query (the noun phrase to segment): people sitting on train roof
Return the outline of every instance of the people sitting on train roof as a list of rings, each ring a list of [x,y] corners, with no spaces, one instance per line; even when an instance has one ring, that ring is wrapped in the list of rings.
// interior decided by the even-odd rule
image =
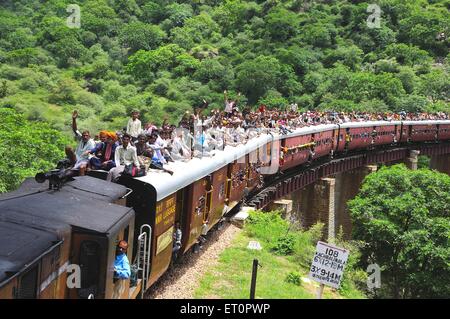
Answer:
[[[292,105],[287,110],[269,109],[264,105],[260,105],[258,109],[253,112],[247,105],[241,113],[237,106],[238,100],[229,100],[225,91],[226,110],[212,109],[210,116],[203,115],[208,104],[204,99],[202,107],[196,107],[194,113],[186,112],[180,121],[178,127],[169,124],[166,117],[160,128],[148,122],[145,132],[140,129],[139,112],[134,110],[126,128],[115,133],[118,146],[122,143],[122,135],[127,131],[132,133],[141,132],[147,135],[146,142],[136,142],[136,157],[151,147],[154,166],[159,168],[171,161],[188,161],[195,157],[207,157],[214,156],[217,150],[222,150],[226,147],[238,147],[263,134],[273,133],[288,134],[299,128],[327,124],[341,124],[351,122],[376,121],[425,120],[446,120],[450,119],[449,115],[443,112],[431,113],[410,113],[403,111],[398,113],[386,112],[369,113],[365,112],[308,111],[302,112],[297,110],[298,106]],[[118,147],[114,150],[113,143],[110,150],[106,141],[108,136],[105,130],[99,133],[100,142],[95,146],[88,131],[81,133],[77,130],[77,122],[78,112],[74,111],[72,117],[72,128],[78,142],[75,152],[71,147],[66,147],[66,155],[75,171],[83,175],[89,161],[93,169],[110,169],[109,178],[114,179],[121,173],[121,167],[112,167]],[[127,162],[135,162],[132,154],[133,140],[120,150],[122,155],[128,157]],[[94,154],[95,158],[88,160],[89,154]],[[350,137],[346,135],[345,140],[348,145]]]
[[[114,278],[117,279],[129,279],[131,274],[131,270],[129,262],[127,255],[128,243],[124,240],[120,240],[117,246],[116,253],[116,255],[114,265]]]
[[[148,141],[150,148],[152,148],[155,154],[155,155],[162,164],[167,164],[167,160],[163,154],[163,152],[165,153],[166,144],[164,142],[159,136],[158,131],[154,130],[150,136]]]
[[[89,161],[89,169],[98,170],[103,170],[108,171],[116,166],[114,158],[115,156],[115,151],[118,145],[117,142],[117,135],[113,132],[105,131],[101,131],[99,135],[101,140],[94,148],[85,152],[85,154],[91,155],[93,154]]]
[[[143,164],[147,172],[150,169],[154,169],[161,170],[170,174],[171,175],[173,175],[173,171],[172,171],[168,169],[164,168],[164,164],[160,162],[153,149],[149,147],[149,148],[145,150],[142,154],[142,155],[138,156],[138,159],[142,167]]]
[[[86,170],[89,162],[89,156],[85,152],[92,149],[96,146],[92,138],[91,140],[90,134],[88,130],[84,130],[81,134],[79,130],[78,131],[76,120],[78,116],[78,112],[75,110],[72,115],[72,129],[75,136],[75,139],[78,143],[75,152],[70,147],[66,147],[66,154],[67,158],[73,162],[72,170],[78,170],[80,175],[85,175]]]
[[[133,144],[136,148],[137,156],[142,156],[146,150],[148,150],[150,147],[147,142],[148,140],[147,136],[144,134],[139,134],[138,137],[137,141]]]
[[[186,161],[191,159],[191,152],[190,148],[185,141],[185,138],[183,129],[179,128],[175,130],[173,139],[172,144],[171,154],[172,158],[176,161]]]
[[[136,147],[131,145],[131,136],[127,133],[122,136],[122,145],[118,146],[115,151],[115,161],[116,167],[112,168],[108,173],[106,181],[116,181],[120,175],[124,170],[126,165],[132,164],[136,167],[140,167],[136,151]]]

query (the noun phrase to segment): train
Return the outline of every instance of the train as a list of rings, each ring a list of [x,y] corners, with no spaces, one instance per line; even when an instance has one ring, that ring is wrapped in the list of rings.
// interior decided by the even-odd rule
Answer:
[[[229,212],[238,207],[247,195],[261,187],[263,180],[310,164],[314,161],[353,152],[388,146],[415,143],[440,143],[450,141],[450,120],[423,121],[377,121],[328,124],[299,128],[287,134],[263,134],[237,147],[228,146],[214,156],[170,163],[171,175],[158,170],[151,170],[144,176],[135,178],[122,176],[118,183],[106,182],[106,172],[92,171],[89,176],[70,177],[63,185],[52,184],[50,177],[49,187],[30,178],[24,181],[18,190],[0,196],[0,299],[20,299],[24,298],[55,299],[128,299],[143,298],[146,291],[155,284],[173,263],[173,235],[176,225],[180,225],[183,239],[178,258],[197,246],[201,235],[217,226]],[[129,245],[127,255],[135,274],[132,279],[114,280],[114,264],[117,242],[125,239]],[[81,273],[78,282],[74,276],[77,270]]]

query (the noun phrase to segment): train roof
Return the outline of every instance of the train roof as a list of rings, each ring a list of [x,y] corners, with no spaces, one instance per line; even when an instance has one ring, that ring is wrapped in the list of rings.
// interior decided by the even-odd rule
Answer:
[[[337,129],[339,126],[336,124],[320,124],[320,125],[298,128],[292,132],[286,135],[282,135],[278,138],[283,139],[287,137],[292,137],[310,134],[313,134],[326,131]]]
[[[450,125],[450,120],[427,120],[423,121],[403,121],[403,124],[408,125],[427,125],[440,124],[438,125],[445,124]]]
[[[0,287],[7,280],[13,277],[23,271],[37,259],[46,253],[51,248],[60,243],[57,238],[56,234],[31,227],[25,225],[21,225],[10,221],[0,221],[0,249]]]
[[[276,138],[276,135],[264,134],[249,141],[244,145],[240,145],[236,147],[231,146],[227,146],[222,150],[213,150],[214,156],[211,157],[194,158],[187,162],[179,161],[167,163],[164,167],[173,171],[174,173],[172,176],[160,170],[150,170],[147,175],[136,179],[148,184],[154,187],[156,191],[158,201],[189,185],[195,181],[200,179],[217,170],[253,151],[265,145],[272,140]]]
[[[346,128],[365,127],[384,126],[388,126],[401,125],[402,121],[367,121],[363,122],[351,122],[339,124],[341,128]]]
[[[64,190],[89,197],[95,199],[108,202],[112,202],[125,195],[130,190],[122,185],[107,182],[91,176],[78,176],[69,181],[64,184]],[[40,192],[48,190],[48,183],[37,183],[34,178],[27,178],[16,191],[3,194],[0,194],[0,200],[19,196],[25,193]]]
[[[122,194],[126,194],[127,190],[124,186],[107,182],[102,180],[86,176],[76,178],[75,181],[66,183],[59,191],[44,189],[28,180],[18,191],[0,196],[0,211],[4,214],[9,214],[19,213],[28,216],[30,224],[35,219],[41,218],[56,221],[77,227],[105,234],[109,232],[113,227],[122,222],[129,219],[134,214],[131,208],[113,204],[112,200],[121,197],[114,197]],[[95,189],[95,193],[91,192]]]
[[[160,170],[150,170],[145,177],[134,178],[137,180],[150,185],[155,189],[157,201],[161,200],[181,189],[217,170],[264,145],[271,140],[277,140],[335,129],[339,127],[345,128],[360,127],[369,127],[385,125],[401,125],[401,121],[370,121],[366,122],[352,122],[340,124],[324,124],[313,126],[299,128],[292,132],[285,135],[281,135],[273,133],[260,135],[259,137],[251,140],[246,144],[235,147],[227,146],[222,150],[213,150],[214,156],[212,157],[194,158],[187,162],[178,161],[176,162],[170,162],[164,167],[175,172],[172,176]],[[445,121],[412,121],[404,123],[419,124],[427,124],[428,122],[436,124],[450,124],[450,120]]]

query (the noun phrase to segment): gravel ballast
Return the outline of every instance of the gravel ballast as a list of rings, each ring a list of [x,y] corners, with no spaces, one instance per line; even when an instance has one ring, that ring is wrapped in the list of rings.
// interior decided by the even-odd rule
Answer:
[[[214,267],[218,262],[218,257],[227,247],[231,246],[232,241],[238,233],[243,230],[230,223],[226,223],[222,229],[217,229],[208,235],[208,240],[203,246],[199,253],[193,253],[192,249],[180,258],[179,263],[165,273],[153,286],[147,294],[146,298],[153,299],[190,299],[194,298],[194,291],[198,288],[201,278],[206,272]]]

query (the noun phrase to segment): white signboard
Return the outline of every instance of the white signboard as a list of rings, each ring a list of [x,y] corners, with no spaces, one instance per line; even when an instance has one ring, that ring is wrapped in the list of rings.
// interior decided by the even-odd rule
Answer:
[[[316,247],[316,252],[311,265],[309,276],[312,279],[322,284],[335,288],[339,288],[345,266],[347,262],[349,251],[345,249],[337,247],[327,243],[319,241]]]
[[[247,247],[248,249],[255,250],[261,250],[262,248],[259,242],[257,241],[250,241]]]

